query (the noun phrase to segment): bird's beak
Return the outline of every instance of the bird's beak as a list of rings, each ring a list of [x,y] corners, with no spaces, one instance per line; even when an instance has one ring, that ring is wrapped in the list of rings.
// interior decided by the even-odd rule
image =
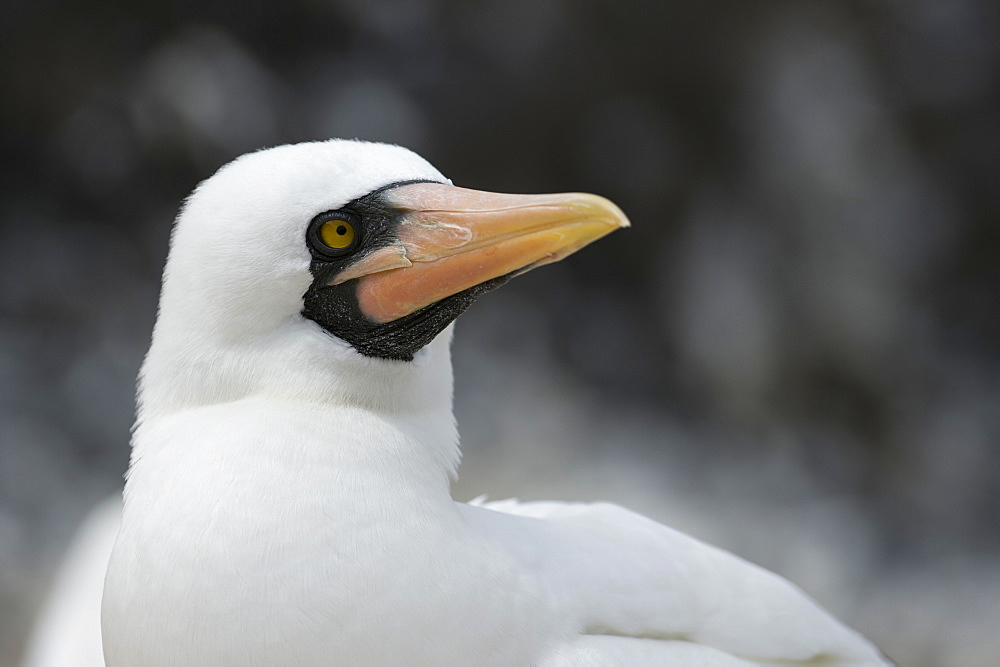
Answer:
[[[332,279],[331,285],[357,278],[357,304],[365,316],[374,323],[391,322],[454,294],[499,277],[522,273],[535,267],[560,260],[610,232],[630,225],[622,211],[607,199],[591,194],[576,193],[537,195],[514,195],[483,192],[436,183],[418,183],[399,186],[384,193],[385,202],[403,216],[396,232],[396,242],[367,254]]]

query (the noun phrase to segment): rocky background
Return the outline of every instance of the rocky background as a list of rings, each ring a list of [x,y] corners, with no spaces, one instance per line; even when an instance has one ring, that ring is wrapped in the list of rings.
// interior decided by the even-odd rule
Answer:
[[[135,376],[150,335],[171,222],[181,198],[225,161],[261,146],[338,136],[397,142],[421,152],[459,185],[511,192],[594,191],[618,201],[635,225],[561,264],[538,270],[484,299],[459,321],[456,343],[457,409],[466,455],[455,496],[614,499],[787,575],[905,665],[1000,665],[1000,306],[1000,10],[990,0],[685,0],[634,2],[559,0],[371,0],[279,2],[5,0],[0,13],[0,338],[0,664],[14,664],[66,543],[91,504],[117,491],[126,465]]]

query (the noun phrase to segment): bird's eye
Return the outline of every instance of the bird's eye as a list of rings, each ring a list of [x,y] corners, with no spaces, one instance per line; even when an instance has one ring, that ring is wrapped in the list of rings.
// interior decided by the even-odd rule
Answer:
[[[356,235],[354,226],[348,221],[341,219],[332,219],[322,223],[319,230],[319,236],[323,243],[330,248],[337,250],[342,250],[350,247],[353,243]]]
[[[355,216],[348,212],[340,211],[330,211],[318,215],[311,221],[307,233],[307,242],[317,258],[325,260],[333,260],[347,255],[355,251],[363,240],[363,228]]]

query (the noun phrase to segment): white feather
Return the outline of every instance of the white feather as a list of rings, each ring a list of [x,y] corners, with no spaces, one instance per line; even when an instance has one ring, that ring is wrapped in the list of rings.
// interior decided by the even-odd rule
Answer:
[[[448,488],[458,462],[458,440],[452,412],[450,328],[407,363],[366,358],[300,316],[301,297],[310,281],[304,228],[311,217],[392,182],[414,179],[446,180],[431,165],[400,147],[333,141],[272,149],[240,158],[197,188],[178,220],[165,273],[160,312],[141,379],[140,406],[121,528],[106,580],[103,620],[105,654],[108,665],[214,665],[745,664],[749,661],[830,661],[883,664],[876,650],[783,579],[614,505],[454,503]]]
[[[23,667],[100,667],[104,665],[101,640],[100,615],[103,584],[108,561],[118,530],[122,508],[120,497],[114,497],[98,503],[80,526],[64,557],[47,599],[39,612],[22,660]]]

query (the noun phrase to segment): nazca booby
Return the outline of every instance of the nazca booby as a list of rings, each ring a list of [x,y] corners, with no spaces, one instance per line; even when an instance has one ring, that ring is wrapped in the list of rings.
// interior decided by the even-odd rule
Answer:
[[[613,504],[455,503],[449,489],[460,456],[452,408],[451,323],[476,297],[529,268],[559,259],[629,222],[617,207],[594,194],[502,195],[457,188],[418,155],[395,145],[335,140],[273,148],[242,156],[202,183],[187,200],[175,224],[151,346],[140,373],[138,411],[120,531],[107,572],[101,617],[107,665],[420,665],[737,664],[822,661],[881,665],[878,650],[780,577]]]

